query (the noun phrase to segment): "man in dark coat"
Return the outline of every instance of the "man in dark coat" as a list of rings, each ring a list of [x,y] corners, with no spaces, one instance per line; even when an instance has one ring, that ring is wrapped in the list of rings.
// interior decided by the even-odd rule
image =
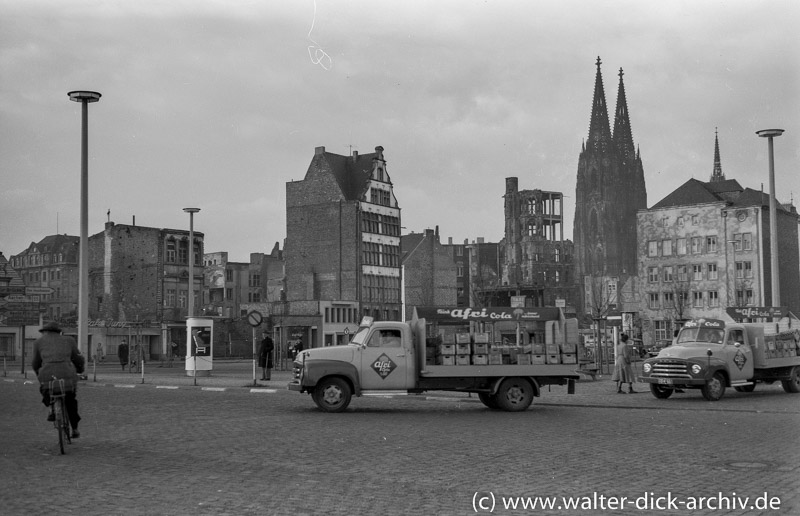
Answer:
[[[259,360],[259,365],[262,369],[262,376],[261,380],[268,381],[271,379],[271,370],[273,367],[273,357],[274,343],[266,330],[262,334],[262,339],[259,351],[258,362]]]
[[[57,323],[52,322],[47,324],[40,329],[42,336],[34,342],[32,366],[39,379],[43,405],[50,407],[50,382],[54,379],[60,379],[64,381],[66,408],[72,431],[72,438],[79,438],[78,424],[81,418],[78,412],[78,404],[76,396],[78,379],[78,375],[84,372],[85,358],[80,354],[75,339],[62,335],[62,331]],[[53,420],[54,416],[50,414],[47,420]]]
[[[123,372],[128,364],[129,354],[128,345],[124,339],[118,347],[118,356]]]

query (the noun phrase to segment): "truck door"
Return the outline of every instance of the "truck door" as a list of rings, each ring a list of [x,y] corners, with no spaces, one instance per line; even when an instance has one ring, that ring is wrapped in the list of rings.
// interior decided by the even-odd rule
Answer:
[[[752,349],[745,340],[743,330],[739,329],[731,329],[727,333],[723,349],[724,359],[729,365],[729,371],[730,379],[732,383],[748,380],[752,378],[754,370]]]
[[[361,353],[361,385],[364,390],[404,390],[410,387],[407,382],[410,356],[403,344],[402,330],[396,328],[390,329],[380,329],[373,331]]]

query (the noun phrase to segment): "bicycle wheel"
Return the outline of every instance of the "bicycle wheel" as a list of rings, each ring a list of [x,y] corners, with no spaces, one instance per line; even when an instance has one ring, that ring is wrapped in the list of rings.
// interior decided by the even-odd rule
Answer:
[[[63,398],[53,400],[53,411],[55,419],[54,424],[58,433],[58,437],[59,447],[61,454],[65,454],[65,449],[64,444],[65,438],[68,438],[68,434],[65,436],[64,420],[66,419],[62,403]]]
[[[61,397],[62,412],[63,416],[62,421],[63,434],[65,435],[65,439],[68,444],[71,444],[71,425],[66,408],[66,397]]]

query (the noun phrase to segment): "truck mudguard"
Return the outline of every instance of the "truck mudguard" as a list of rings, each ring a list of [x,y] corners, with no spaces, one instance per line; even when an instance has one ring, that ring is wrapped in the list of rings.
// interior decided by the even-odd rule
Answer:
[[[360,395],[361,391],[358,369],[351,363],[334,360],[327,360],[323,359],[319,360],[314,359],[304,361],[304,373],[302,381],[302,387],[307,390],[312,390],[322,378],[330,376],[337,376],[347,379],[353,387],[353,391],[356,396]]]

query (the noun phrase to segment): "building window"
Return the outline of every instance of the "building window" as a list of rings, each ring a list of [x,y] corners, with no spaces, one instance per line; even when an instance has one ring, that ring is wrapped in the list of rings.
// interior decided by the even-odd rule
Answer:
[[[748,289],[745,291],[746,301],[747,305],[753,305],[754,303],[754,292],[752,289]]]
[[[658,255],[658,242],[656,241],[648,241],[648,256],[651,257],[657,257]]]
[[[674,293],[672,292],[664,292],[663,295],[663,302],[664,308],[670,308],[674,307]]]
[[[676,222],[678,227],[684,227],[684,219],[681,215],[681,217],[677,217],[677,218]]]
[[[701,291],[697,291],[693,292],[693,307],[698,308],[702,308],[703,306],[703,296]]]
[[[462,266],[457,266],[457,277],[463,277],[464,273],[464,267]]]
[[[231,288],[226,288],[225,291],[225,299],[230,300],[234,299],[233,298],[233,289]]]
[[[752,250],[752,237],[751,233],[745,233],[741,235],[742,237],[742,245],[745,251],[746,250]]]
[[[661,244],[662,250],[662,256],[671,256],[673,253],[673,243],[671,239],[665,239],[667,240],[662,240]]]
[[[664,272],[663,277],[663,281],[666,282],[672,282],[673,280],[673,266],[665,266],[663,269]]]
[[[166,262],[171,263],[176,263],[176,242],[173,240],[168,240],[166,246]]]
[[[716,253],[717,251],[717,237],[715,236],[710,236],[706,237],[706,252],[711,253]]]
[[[733,245],[734,251],[742,251],[742,241],[743,243],[742,234],[733,234]]]
[[[656,340],[667,340],[669,339],[667,331],[668,330],[667,325],[667,321],[661,320],[654,321],[655,337]]]
[[[554,261],[555,263],[559,263],[561,261],[560,258],[560,250],[559,248],[555,248],[554,251]]]
[[[744,262],[738,261],[735,264],[735,278],[740,279],[744,278]]]
[[[698,281],[703,279],[702,276],[702,265],[700,264],[695,264],[691,267],[693,267],[693,280]]]
[[[692,255],[693,254],[700,254],[702,251],[702,244],[701,246],[702,239],[699,237],[692,237],[691,242]]]
[[[165,302],[165,306],[168,307],[174,307],[176,302],[176,293],[175,289],[167,289],[166,291]]]
[[[652,309],[658,309],[659,307],[659,294],[657,293],[650,293],[649,296],[649,308]]]
[[[180,290],[178,294],[178,307],[181,308],[187,308],[187,299],[188,299],[186,290]]]
[[[708,303],[709,307],[718,307],[719,305],[718,291],[708,291],[707,296],[708,294]]]
[[[717,280],[718,278],[718,271],[717,264],[715,263],[708,263],[706,265],[708,277],[709,280]]]
[[[178,259],[179,263],[188,263],[188,240],[181,240],[178,245]]]
[[[685,238],[678,238],[677,241],[677,254],[680,255],[686,255],[687,253],[687,243]]]
[[[556,270],[554,274],[554,282],[556,283],[560,283],[560,271]]]
[[[677,271],[678,269],[678,281],[683,282],[688,281],[687,266],[685,265],[679,265]]]
[[[743,262],[744,268],[744,277],[747,278],[752,278],[753,276],[752,266],[752,262],[748,261],[744,261],[746,262]]]
[[[255,273],[254,273],[249,276],[249,286],[252,287],[259,287],[261,286],[260,275],[261,274]]]
[[[233,270],[231,269],[226,269],[225,272],[225,279],[227,282],[231,282],[234,280],[233,277]]]
[[[651,283],[657,283],[658,281],[658,268],[656,267],[648,267],[648,281]]]
[[[456,256],[460,257],[463,256],[463,252],[464,250],[463,246],[459,245],[457,246],[456,247]]]
[[[537,232],[537,228],[535,223],[531,222],[527,224],[527,236],[536,236]]]
[[[669,223],[669,219],[667,216],[663,216],[661,222],[662,227],[668,227]]]
[[[691,223],[693,226],[697,226],[699,222],[699,219],[697,215],[692,215],[691,218]]]

